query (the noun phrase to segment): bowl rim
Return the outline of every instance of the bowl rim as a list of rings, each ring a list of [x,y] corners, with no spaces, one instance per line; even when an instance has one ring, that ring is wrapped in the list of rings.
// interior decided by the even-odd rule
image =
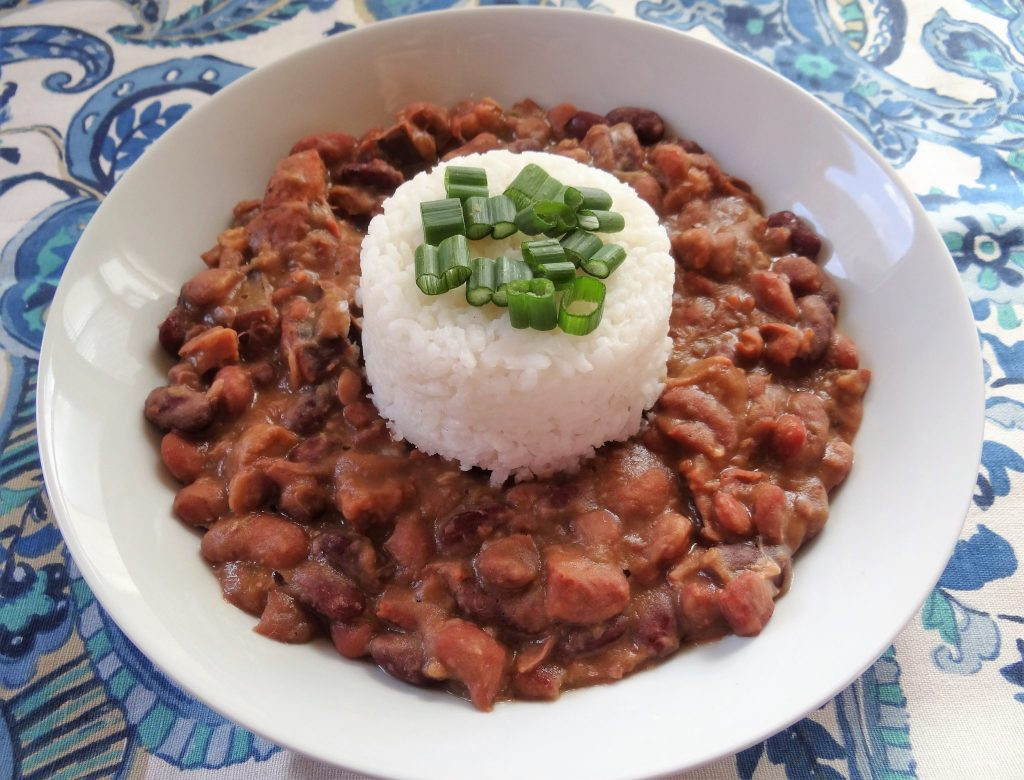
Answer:
[[[677,38],[707,55],[740,61],[797,100],[817,105],[813,110],[826,113],[832,121],[842,125],[846,137],[879,166],[912,212],[913,217],[930,228],[919,240],[928,241],[937,252],[936,273],[944,273],[963,290],[949,253],[919,200],[889,163],[850,123],[821,100],[759,62],[717,43],[711,43],[681,30],[640,19],[579,9],[536,6],[494,6],[435,10],[373,22],[286,53],[244,75],[193,107],[134,163],[102,201],[76,245],[65,268],[86,262],[79,249],[83,238],[109,206],[110,196],[121,183],[141,176],[145,166],[138,165],[200,118],[218,110],[219,97],[245,88],[252,81],[289,68],[306,57],[316,58],[321,51],[344,45],[354,37],[388,37],[412,30],[427,20],[486,15],[491,18],[536,16],[557,13],[592,24],[612,24],[644,29],[643,34]],[[46,413],[52,402],[52,389],[40,380],[36,399],[36,430],[43,476],[55,519],[72,558],[92,593],[118,627],[166,677],[226,719],[293,752],[374,777],[383,777],[375,767],[356,762],[339,763],[330,756],[312,751],[249,723],[245,713],[212,698],[177,671],[173,662],[145,635],[132,635],[132,616],[111,594],[112,588],[88,553],[81,537],[73,532],[72,514],[62,493],[49,494],[49,486],[59,484],[55,447],[59,437],[46,422]],[[736,753],[793,724],[843,691],[880,657],[903,627],[915,616],[942,573],[962,530],[963,519],[946,541],[944,563],[916,588],[916,606],[900,623],[896,631],[875,642],[856,669],[845,676],[842,686],[803,699],[779,729],[733,740],[696,763],[667,764],[641,777],[657,777],[684,769],[694,769]],[[50,325],[53,314],[64,307],[69,291],[63,275],[49,307],[38,363],[40,379],[52,374],[57,328]],[[976,345],[974,395],[977,433],[970,460],[979,463],[983,442],[985,392],[980,345]],[[971,503],[977,468],[969,476],[965,474],[961,514],[965,518]],[[976,330],[966,292],[955,315]],[[388,776],[400,780],[427,775],[397,774]],[[638,775],[620,774],[608,777],[635,780]]]

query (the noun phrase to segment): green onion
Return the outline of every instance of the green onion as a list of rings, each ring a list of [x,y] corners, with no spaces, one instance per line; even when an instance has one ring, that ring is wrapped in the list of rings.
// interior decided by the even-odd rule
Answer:
[[[515,224],[518,230],[529,236],[533,236],[555,228],[559,217],[563,212],[565,208],[564,204],[558,201],[548,200],[543,200],[530,205],[518,212],[515,219]]]
[[[499,306],[507,306],[507,288],[509,283],[519,280],[529,280],[533,278],[533,273],[528,264],[521,260],[517,260],[501,255],[496,261],[495,274],[495,291],[492,297],[492,302]]]
[[[538,193],[546,184],[551,177],[538,165],[530,163],[523,168],[505,190],[503,194],[512,200],[518,210],[522,210],[538,199]]]
[[[556,239],[548,239],[524,242],[520,247],[523,254],[523,258],[532,270],[536,271],[540,265],[555,262],[561,262],[566,260],[564,249]]]
[[[471,274],[470,255],[467,240],[464,235],[454,235],[441,242],[437,250],[440,270],[449,289],[455,289],[467,281]]]
[[[490,210],[488,206],[489,199],[485,196],[473,196],[466,198],[464,204],[464,213],[467,238],[475,240],[481,239],[491,235],[493,227]]]
[[[444,172],[444,183],[448,198],[456,198],[463,200],[472,197],[488,197],[488,186],[486,170],[478,167],[454,166],[449,165]]]
[[[506,238],[518,231],[515,222],[517,211],[514,201],[503,195],[498,195],[489,198],[487,202],[489,213],[489,220],[492,226],[492,236],[496,239]]]
[[[551,330],[556,326],[558,319],[554,285],[549,279],[536,278],[531,280],[518,280],[510,283],[508,289],[508,302],[510,321],[513,328],[522,329],[528,327],[538,330]]]
[[[425,295],[440,295],[449,289],[440,267],[437,248],[428,244],[420,244],[415,251],[414,262],[416,284]]]
[[[576,213],[563,206],[561,211],[555,215],[555,223],[553,228],[544,231],[544,235],[550,238],[558,238],[575,229],[577,225],[577,220]]]
[[[556,290],[561,290],[572,285],[573,281],[576,276],[576,267],[572,262],[566,261],[561,262],[542,263],[538,268],[538,272],[539,276],[549,279],[553,282]]]
[[[571,212],[575,212],[582,207],[584,201],[584,197],[580,189],[572,186],[567,186],[562,188],[559,198]]]
[[[612,202],[612,196],[603,190],[598,188],[584,187],[578,187],[577,189],[581,196],[582,200],[578,208],[585,210],[605,210],[610,209]]]
[[[455,198],[423,202],[420,207],[424,230],[424,237],[427,244],[438,246],[444,240],[454,235],[465,234],[466,228],[461,200]]]
[[[467,283],[466,296],[467,302],[475,307],[491,302],[495,287],[496,261],[490,258],[478,257],[471,260],[471,274]]]
[[[607,277],[618,268],[626,258],[626,250],[617,244],[605,244],[592,256],[582,262],[583,270],[592,276],[603,279]]]
[[[584,230],[577,229],[563,237],[560,242],[568,260],[578,267],[586,260],[593,256],[601,247],[603,243],[600,238]]]
[[[624,216],[617,212],[598,210],[582,210],[578,212],[579,226],[587,230],[609,233],[624,230]]]
[[[593,331],[599,324],[601,320],[606,291],[604,283],[592,277],[582,276],[576,278],[571,287],[563,293],[558,314],[558,325],[566,333],[572,335],[585,335]]]

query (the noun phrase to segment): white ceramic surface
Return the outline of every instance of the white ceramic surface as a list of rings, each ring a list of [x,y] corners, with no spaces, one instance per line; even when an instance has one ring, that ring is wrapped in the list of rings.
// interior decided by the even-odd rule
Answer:
[[[739,57],[665,29],[597,14],[516,8],[421,15],[345,33],[247,76],[189,114],[134,165],[98,210],[73,254],[50,311],[41,358],[38,421],[45,478],[60,527],[88,585],[128,636],[174,680],[228,717],[285,746],[357,770],[397,778],[634,778],[666,773],[736,751],[792,722],[839,691],[880,654],[921,603],[940,573],[958,533],[976,475],[982,432],[982,379],[974,325],[948,253],[909,191],[855,132],[794,86]],[[616,684],[569,693],[553,704],[505,703],[485,716],[457,698],[396,683],[371,665],[341,661],[326,642],[298,647],[277,644],[252,633],[253,619],[220,600],[216,581],[198,557],[198,537],[171,517],[172,484],[160,469],[156,437],[140,413],[148,389],[161,383],[166,364],[155,343],[156,327],[241,197],[259,196],[276,160],[303,134],[336,128],[359,134],[414,98],[446,103],[487,94],[508,105],[526,95],[548,105],[565,100],[598,112],[626,103],[655,108],[682,134],[697,139],[733,174],[749,180],[770,210],[795,207],[830,239],[833,250],[827,269],[838,279],[844,299],[841,322],[874,372],[852,476],[840,491],[824,534],[796,561],[794,585],[760,638],[730,639],[676,655],[663,665]]]

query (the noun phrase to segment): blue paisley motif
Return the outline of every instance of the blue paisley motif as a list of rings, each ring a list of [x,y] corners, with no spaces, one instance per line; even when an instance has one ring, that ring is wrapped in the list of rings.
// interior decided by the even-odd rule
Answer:
[[[450,8],[460,0],[365,0],[366,6],[376,19],[381,20],[394,18],[407,15]],[[497,2],[487,4],[509,4],[507,3]]]
[[[99,204],[91,197],[77,196],[52,206],[30,221],[5,247],[0,259],[0,278],[10,285],[0,295],[0,321],[4,325],[0,337],[0,346],[11,353],[35,357],[41,344],[44,325],[44,315],[51,301],[61,274],[80,235]]]
[[[264,761],[280,749],[274,745],[233,724],[181,691],[169,681],[133,646],[99,606],[82,580],[74,579],[72,590],[79,612],[79,630],[94,668],[103,682],[110,697],[123,705],[127,722],[133,730],[138,743],[149,752],[183,768],[218,768],[251,760]]]
[[[116,26],[109,31],[119,43],[143,44],[153,47],[202,46],[208,44],[242,39],[260,33],[294,17],[303,10],[321,11],[332,6],[335,0],[310,0],[303,2],[296,0],[204,0],[203,4],[193,6],[180,16],[164,21],[155,30],[145,26]]]
[[[928,49],[939,65],[964,76],[999,85],[995,96],[967,103],[910,85],[880,68],[899,52],[894,37],[906,26],[905,12],[899,2],[879,3],[879,8],[893,12],[885,15],[891,22],[859,53],[830,19],[828,0],[775,0],[757,6],[762,18],[778,13],[786,45],[751,37],[746,27],[733,24],[737,14],[750,13],[748,3],[732,0],[711,3],[700,0],[643,0],[636,7],[638,17],[685,31],[701,25],[729,45],[780,71],[814,93],[860,130],[894,164],[903,165],[913,156],[919,139],[962,147],[970,144],[985,145],[992,149],[1015,150],[1024,145],[1024,125],[1018,127],[1002,121],[1024,97],[1024,86],[1009,76],[1013,59],[1005,45],[981,27],[954,21],[942,10],[927,24]],[[1018,190],[1015,203],[1024,203],[1024,195]],[[996,167],[1006,168],[1006,161],[992,161]],[[1002,70],[995,66],[995,59],[1004,62]]]
[[[147,146],[185,113],[186,105],[176,104],[165,108],[155,99],[167,93],[188,90],[211,94],[249,71],[247,67],[212,56],[200,56],[187,59],[176,59],[138,69],[111,81],[91,97],[72,118],[67,135],[66,158],[69,172],[77,179],[103,192],[108,192],[117,179]]]
[[[35,59],[70,59],[76,61],[86,72],[76,83],[67,72],[58,72],[47,76],[43,83],[51,91],[61,93],[77,93],[91,88],[110,75],[113,64],[112,50],[105,42],[95,36],[75,28],[46,25],[0,27],[0,66]]]

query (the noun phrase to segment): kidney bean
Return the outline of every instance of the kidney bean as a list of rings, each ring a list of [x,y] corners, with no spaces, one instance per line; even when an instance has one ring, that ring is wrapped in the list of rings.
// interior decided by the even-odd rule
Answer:
[[[546,599],[548,614],[554,619],[568,623],[585,625],[605,621],[620,613],[628,604],[630,591],[628,581],[618,568],[593,561],[578,554],[549,548],[545,553],[545,568],[547,588]]]
[[[338,179],[344,183],[350,183],[377,188],[383,191],[392,191],[404,182],[404,175],[398,170],[383,160],[379,159],[374,159],[366,162],[355,162],[342,165],[339,170]]]
[[[734,496],[722,490],[718,490],[714,493],[713,502],[715,520],[719,527],[734,535],[745,536],[751,534],[753,529],[750,513],[746,506]]]
[[[801,418],[795,415],[786,413],[781,415],[777,418],[772,436],[772,445],[781,458],[788,459],[795,457],[803,448],[807,438],[807,430]]]
[[[608,477],[598,487],[598,495],[607,508],[624,520],[654,516],[665,510],[676,483],[674,476],[662,462],[642,447],[625,446],[619,448],[611,459]]]
[[[250,614],[260,615],[266,607],[268,594],[275,586],[270,570],[248,562],[229,562],[213,567],[220,583],[223,596],[228,602]]]
[[[270,208],[291,201],[322,201],[326,199],[327,173],[324,161],[316,149],[309,148],[290,155],[279,162],[271,176],[263,201],[263,208]]]
[[[756,271],[749,276],[755,298],[759,307],[772,314],[783,319],[791,321],[795,320],[799,313],[793,292],[786,278],[770,271]]]
[[[441,159],[447,161],[462,156],[475,153],[481,153],[497,149],[501,144],[498,138],[492,133],[485,132],[477,135],[467,142],[453,150],[446,153]]]
[[[799,295],[805,295],[817,292],[821,287],[824,275],[819,266],[807,258],[792,254],[781,257],[773,263],[772,270],[776,273],[786,278],[794,294]]]
[[[718,590],[712,582],[703,578],[694,578],[686,581],[681,585],[679,593],[679,614],[682,634],[692,640],[713,635],[720,632],[722,623],[722,613],[718,598]]]
[[[738,420],[723,403],[708,393],[695,387],[683,385],[670,388],[663,393],[658,403],[665,412],[675,418],[683,420],[690,420],[704,424],[711,430],[722,452],[714,457],[720,457],[737,445],[739,437]]]
[[[830,344],[835,326],[835,318],[826,301],[820,295],[807,295],[799,300],[799,308],[801,324],[812,331],[812,337],[806,350],[805,357],[809,360],[818,360],[824,355]]]
[[[164,435],[161,440],[160,450],[162,460],[165,466],[178,481],[184,484],[190,483],[199,477],[205,467],[205,456],[200,445],[172,431]]]
[[[332,621],[350,620],[361,615],[366,606],[365,597],[350,580],[333,568],[322,562],[316,561],[305,561],[292,570],[288,583],[288,591],[302,603]]]
[[[213,524],[229,510],[222,483],[217,479],[210,477],[200,477],[179,490],[176,495],[173,504],[173,512],[187,524],[194,527],[203,527]]]
[[[675,599],[665,587],[646,591],[636,599],[636,624],[637,638],[641,646],[648,648],[657,657],[663,657],[675,651],[679,646],[680,640],[675,608]]]
[[[832,437],[828,443],[821,464],[821,477],[826,490],[831,490],[840,484],[845,480],[852,468],[854,455],[852,447],[848,443],[837,437]]]
[[[458,105],[452,110],[450,125],[453,136],[460,142],[468,141],[483,133],[490,133],[501,136],[507,131],[507,123],[500,105],[490,98],[485,98],[477,101],[466,101]]]
[[[567,136],[574,138],[578,140],[582,140],[594,126],[606,124],[606,120],[601,116],[592,112],[586,111],[578,111],[570,117],[565,124],[564,131]]]
[[[321,428],[337,401],[336,393],[332,387],[327,384],[320,384],[315,389],[305,390],[299,393],[285,412],[282,418],[283,425],[292,431],[300,435],[308,435]]]
[[[254,396],[253,383],[247,371],[238,365],[228,365],[218,370],[208,392],[208,398],[230,417],[237,417],[247,410],[252,403]]]
[[[273,482],[265,475],[262,469],[247,467],[240,470],[233,475],[228,484],[228,506],[232,512],[237,514],[256,511],[265,507],[272,499],[275,491]]]
[[[533,537],[525,534],[514,534],[507,537],[487,542],[483,546],[475,559],[475,569],[479,577],[485,584],[498,588],[515,590],[527,586],[536,579],[540,570],[540,558]]]
[[[259,622],[254,630],[260,634],[274,640],[287,643],[304,643],[309,641],[319,633],[320,629],[318,623],[298,605],[294,599],[278,590],[272,590],[268,593],[267,601]]]
[[[646,109],[629,106],[623,106],[613,109],[607,113],[605,118],[610,125],[624,122],[631,125],[642,144],[649,146],[661,141],[665,133],[665,124],[661,117],[653,111]]]
[[[331,640],[340,655],[346,658],[355,659],[363,657],[369,654],[369,644],[373,636],[373,628],[371,624],[364,622],[351,623],[339,622],[332,622],[329,631]]]
[[[790,512],[785,492],[777,485],[766,482],[762,482],[754,487],[751,492],[753,503],[753,520],[758,532],[764,541],[773,544],[781,544],[784,540]]]
[[[297,522],[308,524],[324,513],[331,504],[326,490],[315,477],[297,476],[281,486],[277,504],[279,510]]]
[[[621,123],[609,125],[609,139],[611,144],[615,170],[631,171],[639,169],[645,156],[633,127],[627,123]]]
[[[361,398],[362,390],[362,379],[356,372],[349,368],[344,368],[339,375],[337,389],[337,396],[339,400],[344,406],[355,402]]]
[[[718,594],[718,604],[724,617],[734,632],[740,636],[756,636],[764,628],[774,611],[774,587],[762,577],[752,571],[746,571],[727,583]]]
[[[758,360],[762,353],[764,346],[764,341],[757,328],[746,328],[739,334],[736,346],[736,356],[741,360],[751,362]]]
[[[158,328],[158,338],[161,345],[171,355],[177,356],[178,352],[185,340],[185,335],[191,324],[186,311],[180,306],[175,306],[161,323]]]
[[[416,635],[387,632],[374,636],[370,641],[368,647],[371,657],[383,671],[396,678],[414,684],[423,684],[429,681],[423,673],[424,654],[421,641]]]
[[[434,542],[424,521],[419,515],[410,513],[401,515],[396,522],[394,530],[383,545],[398,565],[401,573],[409,582],[418,577],[434,551]]]
[[[303,137],[294,144],[288,154],[292,155],[309,150],[315,150],[327,166],[333,168],[340,164],[351,160],[355,149],[356,139],[349,134],[338,132],[328,132]]]
[[[822,244],[820,237],[802,220],[791,211],[780,211],[769,216],[767,221],[768,227],[787,227],[790,231],[790,246],[799,255],[814,260],[819,256]]]
[[[555,652],[560,659],[570,661],[578,656],[588,654],[604,648],[624,635],[630,626],[630,620],[622,614],[602,623],[582,628],[569,630],[565,632],[555,646]]]
[[[357,452],[349,450],[338,458],[335,473],[335,503],[345,518],[358,529],[371,522],[393,516],[413,494],[414,488],[395,467],[401,460],[396,456]]]
[[[551,126],[556,138],[561,139],[566,135],[565,127],[569,120],[577,113],[578,109],[572,103],[560,103],[550,108],[546,113],[547,119]]]
[[[436,538],[439,546],[443,548],[453,548],[469,544],[474,544],[490,535],[498,525],[501,519],[501,507],[496,504],[459,510],[438,522],[436,529]]]
[[[311,557],[321,558],[338,570],[351,578],[363,589],[369,592],[376,593],[381,590],[379,563],[376,551],[368,538],[351,531],[327,530],[315,537],[311,545]]]
[[[144,408],[144,413],[147,420],[163,431],[176,430],[183,432],[195,432],[203,430],[214,420],[214,407],[205,394],[182,385],[155,388],[147,397]]]
[[[666,512],[656,517],[642,533],[643,544],[630,557],[630,570],[633,581],[645,585],[651,585],[660,575],[662,567],[674,561],[685,553],[689,544],[693,526],[689,519],[675,512]]]
[[[760,325],[760,333],[765,344],[763,354],[766,359],[782,366],[788,366],[805,352],[808,340],[802,331],[790,325],[774,322],[770,322]]]
[[[214,523],[203,537],[201,545],[201,554],[209,563],[220,563],[232,561],[250,561],[272,569],[286,569],[294,567],[306,558],[309,546],[307,536],[301,527],[278,516],[266,513],[255,513],[246,515],[226,517]]]

